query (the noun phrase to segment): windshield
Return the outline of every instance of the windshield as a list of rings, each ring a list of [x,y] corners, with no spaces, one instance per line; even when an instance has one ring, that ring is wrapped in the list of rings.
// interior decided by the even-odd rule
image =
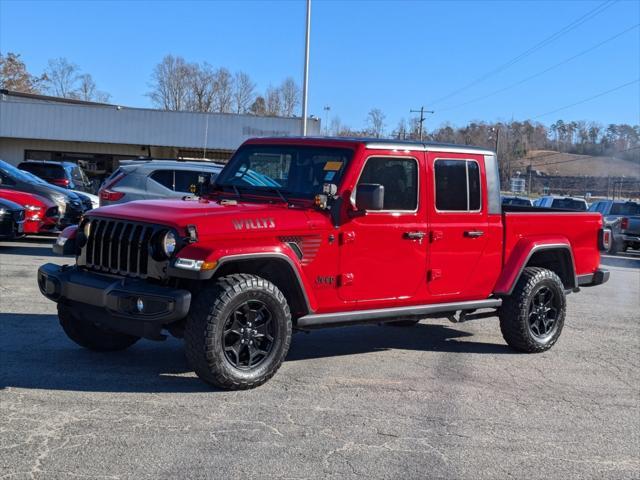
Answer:
[[[611,206],[610,215],[640,215],[640,204],[632,202],[625,203],[615,203]]]
[[[328,183],[338,184],[353,154],[353,150],[336,148],[279,145],[275,146],[255,145],[248,145],[239,149],[215,181],[218,188],[250,190],[274,194],[276,189],[285,194],[299,198],[313,198],[316,194],[321,193],[323,184]]]

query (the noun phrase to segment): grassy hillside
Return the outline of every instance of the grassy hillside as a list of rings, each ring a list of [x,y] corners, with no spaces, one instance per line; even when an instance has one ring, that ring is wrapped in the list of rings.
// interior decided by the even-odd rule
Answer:
[[[541,171],[548,175],[572,176],[617,177],[623,176],[628,177],[640,177],[640,164],[612,157],[595,157],[542,150],[530,151],[526,158],[514,162],[512,169],[520,169],[523,173],[531,162],[535,170]]]

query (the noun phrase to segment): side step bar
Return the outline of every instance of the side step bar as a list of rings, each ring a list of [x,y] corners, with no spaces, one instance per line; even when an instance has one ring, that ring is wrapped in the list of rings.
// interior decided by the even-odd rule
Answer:
[[[501,306],[503,300],[498,298],[475,301],[446,303],[377,309],[319,314],[311,314],[300,317],[297,322],[297,327],[305,329],[338,326],[365,323],[375,323],[398,320],[400,318],[426,316],[431,314],[461,311],[467,311],[486,308],[497,308]]]

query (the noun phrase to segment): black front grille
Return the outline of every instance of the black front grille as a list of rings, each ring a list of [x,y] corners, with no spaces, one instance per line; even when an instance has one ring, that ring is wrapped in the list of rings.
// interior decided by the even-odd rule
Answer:
[[[13,216],[16,222],[20,222],[24,220],[25,218],[25,211],[23,210],[17,210],[13,212]]]
[[[90,219],[90,231],[84,251],[85,262],[87,267],[97,270],[129,276],[145,277],[149,272],[149,262],[152,254],[151,247],[152,240],[160,230],[167,230],[165,228],[158,226],[111,219]]]

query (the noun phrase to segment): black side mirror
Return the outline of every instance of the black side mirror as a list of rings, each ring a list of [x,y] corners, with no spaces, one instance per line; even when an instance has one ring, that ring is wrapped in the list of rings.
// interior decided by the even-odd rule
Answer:
[[[356,209],[363,211],[370,211],[383,210],[384,204],[384,186],[380,184],[358,184],[356,191]]]

